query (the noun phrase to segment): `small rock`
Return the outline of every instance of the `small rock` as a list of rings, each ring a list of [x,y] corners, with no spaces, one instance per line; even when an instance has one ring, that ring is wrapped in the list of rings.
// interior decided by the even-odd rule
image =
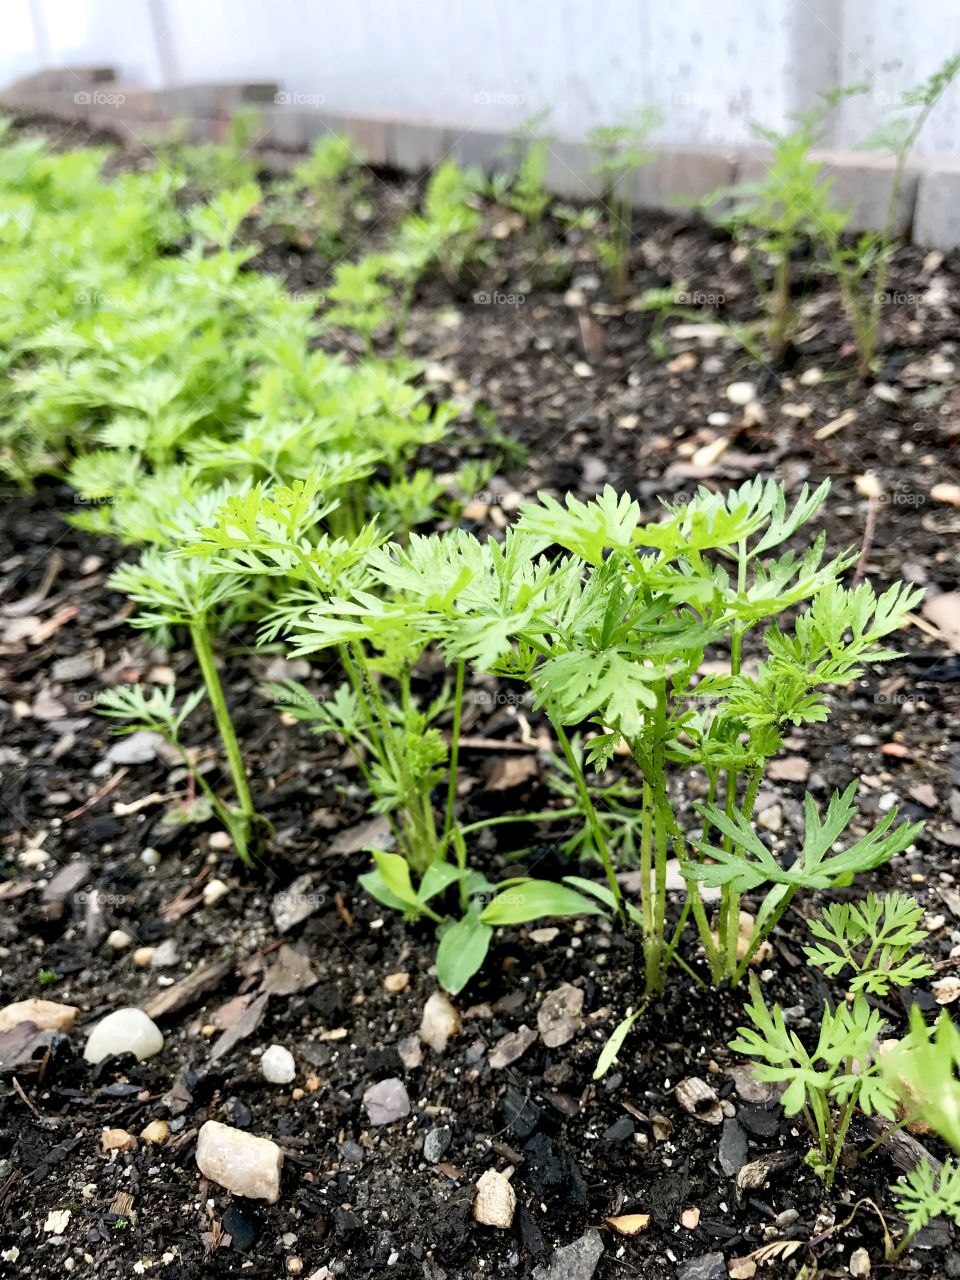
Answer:
[[[307,990],[316,985],[318,978],[311,965],[308,957],[286,943],[280,947],[264,981],[264,990],[272,995],[288,996]]]
[[[66,719],[69,713],[67,707],[52,694],[50,690],[45,688],[40,691],[34,699],[29,712],[34,718],[44,721],[50,721]]]
[[[205,884],[202,891],[202,896],[203,904],[208,907],[212,906],[229,893],[229,889],[225,882],[220,879],[212,879]]]
[[[697,449],[691,457],[690,461],[693,467],[706,469],[714,466],[729,448],[731,443],[729,438],[719,436],[713,440]]]
[[[568,983],[564,983],[546,996],[538,1012],[537,1021],[541,1036],[545,1045],[550,1048],[559,1047],[569,1042],[580,1028],[582,1020],[580,1016],[584,999],[584,991]]]
[[[446,995],[438,991],[431,995],[424,1006],[420,1031],[420,1038],[438,1054],[443,1053],[450,1038],[456,1036],[460,1028],[460,1015]]]
[[[749,1256],[740,1258],[731,1259],[727,1266],[727,1274],[730,1280],[750,1280],[757,1275],[757,1263]]]
[[[549,1262],[535,1267],[532,1272],[532,1280],[591,1280],[603,1254],[603,1242],[597,1230],[589,1230],[582,1237],[568,1245],[557,1250]]]
[[[557,927],[551,926],[530,930],[529,935],[530,940],[541,945],[547,945],[555,940],[560,931]]]
[[[161,1145],[168,1139],[170,1132],[170,1127],[167,1121],[160,1119],[156,1119],[149,1122],[140,1133],[140,1138],[149,1143],[156,1145]]]
[[[63,1235],[67,1228],[71,1219],[72,1213],[70,1209],[59,1209],[49,1211],[43,1227],[44,1232],[53,1234],[59,1236]]]
[[[960,978],[953,975],[948,975],[932,983],[930,988],[937,1003],[943,1005],[954,1003],[960,996]]]
[[[222,1229],[230,1238],[230,1248],[235,1251],[246,1252],[257,1242],[257,1230],[254,1222],[235,1205],[231,1205],[225,1210],[222,1220]]]
[[[104,1152],[119,1151],[131,1151],[136,1149],[138,1144],[135,1136],[123,1128],[104,1128],[101,1133],[101,1146]]]
[[[52,679],[56,682],[73,682],[84,680],[95,673],[100,665],[99,658],[103,656],[94,652],[73,655],[56,660],[52,665],[50,671]]]
[[[779,833],[783,827],[783,810],[779,803],[774,803],[759,811],[755,817],[756,824],[762,828],[773,833]]]
[[[690,1077],[679,1082],[674,1091],[678,1102],[689,1114],[710,1124],[717,1125],[723,1123],[724,1117],[723,1111],[716,1093],[705,1081],[697,1077]]]
[[[8,1030],[25,1022],[33,1022],[38,1030],[50,1030],[62,1033],[69,1033],[76,1021],[79,1011],[77,1007],[47,1000],[31,998],[26,1000],[12,1003],[0,1009],[0,1031]]]
[[[65,903],[91,876],[91,864],[85,859],[77,859],[63,867],[56,873],[43,890],[41,897],[43,903],[54,906]]]
[[[930,497],[935,502],[956,506],[960,506],[960,485],[945,482],[935,484],[930,491]]]
[[[387,974],[384,979],[384,987],[386,991],[392,994],[397,994],[408,988],[410,981],[409,973],[401,972]]]
[[[658,1142],[667,1141],[672,1135],[674,1128],[673,1122],[667,1117],[659,1113],[652,1113],[650,1117],[651,1129],[654,1139]]]
[[[196,1154],[197,1166],[205,1177],[232,1192],[250,1199],[262,1199],[275,1204],[279,1198],[281,1169],[283,1164],[283,1154],[279,1146],[270,1139],[256,1136],[215,1121],[207,1121],[200,1129]]]
[[[667,362],[666,367],[667,372],[672,373],[682,373],[692,371],[697,365],[697,356],[692,352],[687,351],[680,353]]]
[[[488,1056],[488,1062],[490,1067],[495,1070],[502,1069],[517,1061],[537,1039],[537,1032],[523,1024],[516,1032],[505,1034],[491,1049]]]
[[[747,1191],[759,1189],[765,1185],[768,1179],[790,1166],[794,1159],[788,1155],[771,1153],[743,1165],[736,1176],[736,1186],[738,1195]]]
[[[718,1155],[719,1162],[725,1173],[730,1177],[735,1177],[747,1161],[748,1150],[747,1135],[736,1119],[728,1118],[723,1120],[723,1126]]]
[[[510,1181],[501,1173],[493,1169],[488,1169],[481,1175],[476,1184],[473,1208],[473,1216],[478,1223],[502,1229],[510,1228],[516,1210],[517,1198]]]
[[[725,1074],[733,1079],[738,1096],[745,1102],[753,1104],[766,1104],[777,1100],[785,1090],[785,1085],[757,1080],[752,1067],[744,1065],[728,1068]]]
[[[179,961],[179,953],[176,941],[171,938],[164,941],[153,950],[149,963],[151,968],[163,968],[176,966]]]
[[[132,1052],[141,1061],[156,1055],[163,1049],[164,1039],[161,1031],[143,1010],[135,1007],[123,1007],[107,1015],[93,1027],[87,1040],[83,1056],[88,1062],[96,1064],[109,1056]]]
[[[677,1280],[726,1280],[727,1274],[723,1253],[713,1252],[685,1262],[677,1271]]]
[[[809,776],[810,769],[808,761],[798,755],[770,760],[767,770],[767,775],[770,780],[777,781],[806,782]]]
[[[924,783],[909,788],[909,796],[925,808],[933,809],[937,808],[940,802],[937,793],[932,784]]]
[[[636,1131],[636,1127],[632,1119],[628,1116],[623,1116],[615,1121],[602,1132],[601,1137],[602,1142],[613,1144],[625,1141],[633,1137]]]
[[[125,765],[145,764],[153,761],[164,744],[164,740],[161,734],[152,731],[140,730],[116,741],[107,751],[106,758],[110,763]]]
[[[106,939],[106,945],[113,950],[118,951],[123,950],[131,945],[132,939],[130,935],[121,929],[115,929],[110,932]]]
[[[145,946],[137,948],[132,954],[133,963],[139,967],[146,967],[150,965],[153,956],[156,949],[152,946]]]
[[[698,1227],[702,1213],[698,1207],[693,1207],[684,1210],[680,1216],[680,1224],[687,1230],[694,1230]]]
[[[371,1125],[378,1126],[392,1123],[410,1114],[410,1103],[407,1091],[402,1081],[396,1078],[390,1078],[374,1084],[365,1091],[362,1101]]]
[[[86,895],[84,932],[85,945],[91,950],[97,949],[109,932],[107,923],[106,902],[106,896],[99,889],[95,889]]]
[[[453,1135],[449,1126],[431,1128],[425,1136],[423,1146],[424,1159],[429,1163],[436,1164],[444,1157],[451,1144]]]
[[[296,1064],[293,1056],[288,1049],[278,1044],[273,1044],[266,1049],[262,1055],[260,1062],[261,1073],[268,1082],[276,1084],[287,1084],[293,1081],[296,1075]]]
[[[640,1234],[648,1230],[651,1222],[651,1215],[643,1213],[635,1213],[604,1218],[605,1223],[620,1235],[631,1236]]]
[[[402,1038],[397,1045],[397,1052],[404,1067],[409,1070],[419,1067],[422,1061],[423,1054],[421,1044],[418,1036],[414,1034]]]
[[[272,901],[271,910],[278,933],[284,934],[314,914],[323,903],[323,896],[316,890],[313,876],[308,873],[297,878],[285,889],[276,894]]]
[[[867,1251],[864,1247],[859,1247],[851,1254],[849,1262],[849,1272],[852,1277],[862,1278],[867,1277],[871,1274],[871,1261]]]
[[[744,381],[731,383],[726,389],[726,397],[732,404],[743,407],[753,402],[756,398],[756,385]]]
[[[878,499],[884,496],[883,484],[873,471],[869,471],[855,477],[855,487],[858,494],[863,497]]]

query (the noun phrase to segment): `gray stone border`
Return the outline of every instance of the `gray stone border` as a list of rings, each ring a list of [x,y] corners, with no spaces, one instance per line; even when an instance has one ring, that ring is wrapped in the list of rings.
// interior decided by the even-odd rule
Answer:
[[[0,91],[0,110],[19,112],[41,112],[113,132],[127,143],[144,145],[185,119],[191,140],[221,140],[230,113],[246,105],[257,109],[263,123],[257,146],[267,167],[283,171],[324,133],[345,131],[371,166],[392,168],[412,175],[426,171],[446,157],[492,172],[516,167],[516,136],[435,123],[337,114],[304,95],[280,92],[276,83],[245,81],[191,84],[151,90],[120,83],[110,67],[65,67],[38,72]],[[666,210],[688,207],[717,189],[761,174],[768,155],[763,148],[668,144],[661,146],[652,162],[638,172],[632,199],[635,207]],[[894,221],[898,235],[925,247],[947,250],[960,246],[960,156],[912,162],[902,187]],[[885,221],[894,175],[893,160],[869,152],[824,150],[817,155],[826,162],[836,204],[853,210],[853,231],[878,230]],[[545,184],[555,195],[588,201],[600,195],[592,151],[583,141],[551,138]]]

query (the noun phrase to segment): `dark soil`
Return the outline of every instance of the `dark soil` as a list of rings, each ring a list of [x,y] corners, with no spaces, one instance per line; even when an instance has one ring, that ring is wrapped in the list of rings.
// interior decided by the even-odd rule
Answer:
[[[379,909],[356,885],[368,812],[357,772],[334,744],[280,722],[257,687],[273,657],[249,653],[249,636],[233,636],[223,653],[225,681],[261,807],[277,828],[271,861],[246,877],[210,826],[170,828],[161,819],[186,793],[183,772],[158,759],[124,766],[105,760],[113,740],[90,708],[103,685],[137,678],[191,688],[197,679],[188,648],[151,649],[104,582],[119,549],[70,528],[71,493],[52,483],[30,497],[7,495],[0,539],[0,628],[26,613],[51,623],[39,640],[6,637],[1,645],[0,1006],[35,995],[80,1006],[80,1028],[4,1074],[0,1094],[0,1247],[11,1273],[184,1277],[210,1273],[425,1277],[529,1276],[558,1248],[599,1227],[605,1247],[597,1277],[723,1276],[707,1255],[736,1259],[773,1240],[797,1240],[801,1249],[760,1273],[844,1275],[851,1252],[862,1244],[883,1276],[880,1224],[863,1197],[889,1210],[888,1185],[908,1157],[896,1145],[857,1163],[872,1135],[861,1121],[833,1192],[826,1192],[804,1163],[805,1136],[741,1070],[726,1045],[741,1018],[741,993],[708,993],[675,969],[665,999],[648,1006],[612,1072],[592,1082],[599,1048],[638,995],[635,945],[606,923],[556,922],[556,931],[503,930],[482,973],[457,1000],[463,1028],[441,1055],[424,1045],[420,1065],[405,1065],[430,993],[433,938]],[[537,488],[590,496],[605,482],[632,491],[652,517],[659,497],[676,502],[700,483],[732,485],[755,473],[835,483],[825,518],[830,550],[862,544],[869,506],[856,481],[870,471],[882,487],[865,571],[878,587],[904,576],[937,593],[958,590],[960,513],[930,499],[933,484],[958,481],[957,268],[909,248],[899,252],[890,287],[920,301],[887,308],[881,385],[856,381],[836,297],[797,276],[797,290],[809,289],[808,325],[787,372],[757,368],[723,337],[673,339],[665,359],[648,345],[651,318],[608,297],[588,246],[550,225],[546,258],[519,232],[497,242],[497,261],[459,294],[444,280],[425,281],[410,321],[409,346],[438,392],[493,411],[499,432],[528,451],[525,462],[508,459],[469,512],[477,526],[497,530]],[[905,654],[836,695],[831,722],[795,733],[784,754],[809,766],[807,782],[770,782],[761,803],[780,810],[779,849],[795,843],[804,789],[821,801],[857,776],[868,816],[900,803],[904,815],[928,819],[917,846],[850,894],[874,887],[912,891],[928,910],[929,955],[948,972],[960,937],[960,753],[956,723],[960,660],[935,628],[910,627],[896,641]],[[685,281],[688,290],[723,295],[729,318],[756,314],[750,278],[723,238],[688,220],[637,216],[633,290]],[[516,756],[535,714],[478,686],[465,732],[492,742],[466,756],[466,812],[541,808],[550,801],[542,771],[505,793],[486,789],[491,765]],[[210,1117],[274,1138],[287,1153],[280,1202],[272,1207],[236,1198],[201,1180],[194,1159],[196,1131]],[[150,1061],[83,1062],[84,1029],[121,1004],[147,1006],[201,966],[222,960],[204,990],[162,1017],[166,1047]],[[803,1033],[831,992],[801,958],[809,899],[784,920],[761,980]],[[507,1032],[537,1025],[538,1005],[563,982],[584,991],[582,1029],[559,1050],[536,1042],[510,1067],[491,1069],[488,1050]],[[270,994],[260,1023],[214,1062],[217,1028],[263,991],[284,942],[308,959],[313,973],[294,994]],[[486,1168],[511,1169],[520,1206],[511,1232],[476,1226],[471,1215],[473,1184]],[[960,1276],[952,1230],[935,1223],[900,1266],[925,1277]],[[274,242],[267,228],[259,266],[287,274],[292,289],[324,287],[329,265]],[[370,1083],[400,1077],[412,1104],[406,1120],[371,1128],[360,1099]],[[170,1120],[169,1142],[109,1156],[100,1149],[103,1127],[139,1131],[156,1117]],[[277,891],[307,872],[313,914],[281,933],[270,908]],[[683,1111],[673,1089],[691,1075],[710,1082],[724,1106],[721,1125]],[[530,839],[528,830],[505,828],[474,854],[490,875],[514,873],[504,856]],[[566,831],[547,830],[519,864],[549,875],[575,870],[557,852]],[[293,1087],[266,1084],[257,1057],[272,1042],[288,1046],[298,1063]],[[370,178],[387,226],[415,196],[414,184]],[[725,388],[742,379],[756,384],[764,419],[744,425]],[[651,1213],[648,1232],[625,1239],[603,1224],[609,1215]],[[477,418],[465,412],[449,460],[480,449]],[[175,942],[170,968],[137,967],[133,949]],[[199,719],[190,738],[218,779],[213,726]],[[931,995],[918,989],[884,1007],[895,1034],[912,999],[935,1010]],[[737,1170],[755,1159],[769,1162],[756,1187],[738,1190]],[[201,884],[219,876],[230,890],[215,906],[202,905]],[[707,465],[692,454],[724,435],[731,446]],[[522,304],[474,303],[473,291],[523,295]],[[72,1209],[62,1236],[43,1228],[51,1209]],[[107,930],[121,928],[133,939],[123,952],[105,945]],[[89,673],[76,678],[57,663],[87,654]],[[857,416],[821,441],[814,433],[849,410]],[[384,977],[406,972],[407,988],[390,994]],[[678,1225],[687,1209],[700,1210],[696,1227]]]

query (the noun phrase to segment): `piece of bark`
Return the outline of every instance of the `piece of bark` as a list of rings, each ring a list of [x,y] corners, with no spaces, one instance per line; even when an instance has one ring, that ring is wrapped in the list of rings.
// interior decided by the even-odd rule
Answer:
[[[21,1070],[30,1065],[40,1065],[34,1060],[40,1049],[48,1049],[59,1037],[59,1033],[51,1030],[40,1030],[34,1022],[27,1021],[0,1033],[0,1073]]]
[[[230,1028],[219,1037],[212,1047],[210,1058],[211,1064],[219,1060],[232,1050],[235,1045],[252,1034],[258,1027],[264,1015],[270,997],[267,992],[255,999],[252,1003]]]
[[[233,960],[224,959],[207,962],[190,973],[172,986],[161,991],[146,1004],[145,1011],[153,1020],[165,1017],[194,1003],[201,997],[218,986],[231,971],[233,967]]]
[[[80,858],[64,866],[58,871],[44,888],[41,900],[44,905],[53,906],[60,905],[80,889],[89,878],[91,873],[91,865],[86,859]]]

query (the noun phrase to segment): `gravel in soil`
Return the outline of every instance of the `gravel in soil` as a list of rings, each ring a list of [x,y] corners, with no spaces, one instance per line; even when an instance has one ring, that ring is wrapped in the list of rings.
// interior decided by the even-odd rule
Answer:
[[[127,627],[124,602],[103,585],[120,552],[65,525],[72,495],[50,484],[31,497],[8,496],[0,539],[0,857],[0,1005],[34,996],[78,1006],[77,1029],[22,1040],[0,1032],[0,1253],[12,1272],[184,1276],[206,1273],[426,1277],[722,1277],[726,1264],[775,1239],[802,1243],[765,1274],[793,1275],[804,1260],[839,1275],[860,1246],[883,1275],[879,1222],[863,1207],[837,1232],[863,1196],[887,1206],[896,1149],[846,1167],[828,1195],[804,1163],[804,1138],[724,1046],[741,1019],[739,993],[706,992],[677,970],[662,1001],[649,1005],[611,1073],[591,1080],[600,1046],[637,995],[635,946],[603,921],[501,931],[483,972],[457,1000],[461,1029],[439,1054],[418,1037],[424,1006],[435,989],[431,936],[381,912],[356,886],[371,819],[356,771],[335,745],[278,722],[257,687],[275,657],[248,655],[248,636],[233,637],[222,655],[231,706],[264,810],[277,828],[274,858],[245,878],[215,828],[169,824],[187,784],[150,741],[125,756],[92,711],[98,689],[117,680],[196,681],[188,651],[155,649]],[[664,357],[649,348],[650,317],[608,298],[588,244],[558,237],[546,261],[517,237],[499,243],[497,264],[477,288],[523,295],[520,305],[480,304],[435,280],[420,289],[407,340],[440,394],[491,409],[502,434],[526,448],[526,461],[507,461],[469,510],[478,528],[498,529],[539,488],[590,496],[605,482],[633,491],[649,514],[701,483],[732,485],[755,473],[835,482],[826,517],[829,548],[861,544],[872,504],[874,531],[864,567],[878,585],[905,575],[938,596],[958,590],[957,508],[930,493],[958,481],[957,263],[904,248],[891,278],[919,303],[887,309],[882,375],[868,388],[853,380],[835,294],[809,289],[803,335],[788,371],[759,370],[716,333],[684,329]],[[929,823],[917,846],[863,885],[914,892],[926,907],[930,955],[949,974],[960,938],[957,641],[942,620],[900,634],[904,655],[836,696],[831,722],[792,735],[760,802],[780,848],[796,840],[805,788],[819,800],[857,776],[868,816],[898,805]],[[637,216],[633,279],[636,291],[675,282],[722,296],[731,319],[754,313],[748,277],[722,238],[689,221]],[[286,1156],[278,1204],[241,1199],[202,1179],[195,1164],[196,1134],[209,1118],[276,1141]],[[803,1032],[830,991],[801,959],[807,901],[783,923],[761,981]],[[83,1060],[85,1034],[102,1015],[123,1004],[151,1010],[166,1040],[156,1057]],[[468,755],[468,811],[544,804],[543,759],[507,795],[483,790],[491,755]],[[492,705],[482,682],[474,691],[465,732],[516,744],[529,707]],[[474,1184],[489,1168],[508,1175],[517,1206],[509,1229],[473,1222]],[[921,1276],[960,1276],[952,1231],[935,1223],[909,1256]],[[546,998],[568,983],[583,995],[567,1042],[547,1048],[538,1020]],[[323,285],[328,266],[269,240],[258,265],[285,273],[292,288]],[[289,1085],[264,1080],[259,1057],[272,1044],[292,1052],[297,1074]],[[566,871],[554,832],[522,862],[548,875]],[[518,834],[503,830],[474,856],[495,875]],[[372,178],[373,191],[394,214],[413,198],[413,186]],[[219,774],[212,724],[200,721],[192,739],[214,778]],[[676,1087],[695,1078],[716,1096],[691,1115]],[[436,454],[437,466],[476,448],[468,415],[456,441]],[[606,1218],[647,1213],[646,1231],[620,1236]],[[746,406],[733,403],[727,388],[744,381],[754,388]],[[170,1125],[161,1144],[139,1136],[155,1120]],[[891,999],[890,1024],[903,1026],[904,1006]],[[203,888],[217,879],[228,891],[213,902]],[[390,1105],[371,1115],[369,1088]],[[935,1008],[928,989],[905,994]],[[853,1148],[871,1140],[862,1123]]]

